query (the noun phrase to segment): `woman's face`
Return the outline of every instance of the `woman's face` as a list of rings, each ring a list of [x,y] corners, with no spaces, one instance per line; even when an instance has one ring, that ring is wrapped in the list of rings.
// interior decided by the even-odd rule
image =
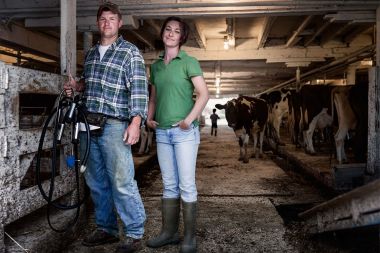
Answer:
[[[172,20],[167,23],[163,33],[162,35],[163,39],[162,37],[163,42],[166,47],[179,47],[181,35],[181,32],[180,23],[177,21]]]

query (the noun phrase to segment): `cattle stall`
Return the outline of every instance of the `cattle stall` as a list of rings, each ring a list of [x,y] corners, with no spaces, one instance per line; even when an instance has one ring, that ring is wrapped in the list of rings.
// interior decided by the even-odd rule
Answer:
[[[0,63],[0,165],[0,203],[0,218],[1,222],[0,233],[0,252],[5,252],[4,237],[4,227],[37,210],[47,204],[42,197],[37,185],[35,177],[36,165],[36,157],[42,126],[55,105],[59,93],[65,79],[59,75],[8,65]],[[69,132],[63,135],[57,156],[58,160],[57,165],[58,171],[55,180],[55,189],[53,199],[69,196],[74,190],[75,174],[66,168],[65,155],[69,153],[68,146],[70,139]],[[46,192],[49,187],[49,180],[43,180],[50,179],[49,164],[51,153],[49,144],[52,143],[52,129],[48,129],[46,135],[41,158],[41,173],[42,185]],[[67,222],[67,217],[60,217],[61,222]],[[40,240],[45,237],[42,234]]]
[[[378,107],[373,106],[379,104],[379,80],[380,72],[379,67],[373,67],[368,71],[369,79],[368,90],[366,90],[365,98],[368,92],[368,119],[368,134],[363,138],[367,138],[364,143],[368,143],[365,163],[353,163],[339,164],[335,158],[329,158],[320,154],[309,157],[300,150],[296,151],[288,142],[287,146],[276,147],[278,153],[297,163],[306,171],[323,184],[336,192],[336,197],[328,201],[301,213],[300,217],[305,220],[305,231],[313,234],[339,230],[356,228],[376,225],[380,224],[380,210],[378,186],[380,182],[378,178],[379,172],[378,155]],[[345,85],[340,88],[350,88]],[[355,96],[360,94],[355,90]]]

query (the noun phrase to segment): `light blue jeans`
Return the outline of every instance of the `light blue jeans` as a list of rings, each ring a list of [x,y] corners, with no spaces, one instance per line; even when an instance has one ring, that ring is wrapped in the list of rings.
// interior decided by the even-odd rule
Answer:
[[[197,192],[195,179],[196,163],[198,148],[200,140],[199,128],[192,125],[188,130],[183,130],[178,127],[167,129],[156,129],[157,154],[162,176],[163,184],[163,198],[180,198],[186,202],[192,202],[197,201]]]
[[[91,137],[90,152],[85,173],[86,182],[90,189],[91,195],[95,208],[95,220],[98,228],[114,235],[118,235],[118,228],[116,210],[123,222],[125,235],[129,237],[137,239],[142,238],[144,231],[144,224],[146,217],[144,208],[134,176],[134,165],[130,145],[126,145],[123,141],[123,135],[128,123],[112,119],[108,119],[104,129],[103,135],[99,137]],[[81,134],[81,144],[85,143],[86,138],[84,134]],[[81,152],[84,152],[85,145],[81,145]]]

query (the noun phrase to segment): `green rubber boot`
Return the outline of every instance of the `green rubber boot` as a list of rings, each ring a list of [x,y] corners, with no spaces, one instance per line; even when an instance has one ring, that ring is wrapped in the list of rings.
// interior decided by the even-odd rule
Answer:
[[[181,253],[193,253],[197,252],[196,237],[196,211],[197,202],[188,202],[182,201],[183,214],[184,226],[184,239],[181,245],[180,252]]]
[[[162,198],[162,226],[160,234],[158,236],[147,241],[147,246],[149,247],[156,248],[161,247],[168,244],[176,244],[180,242],[178,232],[179,221],[180,203],[180,199],[166,199]]]

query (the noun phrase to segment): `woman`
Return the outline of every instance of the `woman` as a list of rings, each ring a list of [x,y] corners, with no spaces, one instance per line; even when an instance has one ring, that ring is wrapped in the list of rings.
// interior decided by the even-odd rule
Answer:
[[[186,42],[189,31],[187,24],[177,17],[170,17],[165,20],[160,33],[165,49],[158,60],[151,66],[151,78],[152,88],[148,112],[147,125],[156,130],[157,153],[163,181],[162,216],[162,229],[158,237],[148,240],[147,245],[151,247],[159,247],[169,244],[179,243],[178,229],[180,208],[180,197],[182,201],[184,227],[184,239],[182,243],[180,252],[184,253],[191,252],[196,252],[196,242],[195,235],[197,192],[195,181],[195,174],[197,153],[200,140],[197,117],[201,114],[208,100],[208,92],[199,63],[196,59],[187,55],[180,47]],[[198,95],[194,103],[193,96],[194,89]]]

